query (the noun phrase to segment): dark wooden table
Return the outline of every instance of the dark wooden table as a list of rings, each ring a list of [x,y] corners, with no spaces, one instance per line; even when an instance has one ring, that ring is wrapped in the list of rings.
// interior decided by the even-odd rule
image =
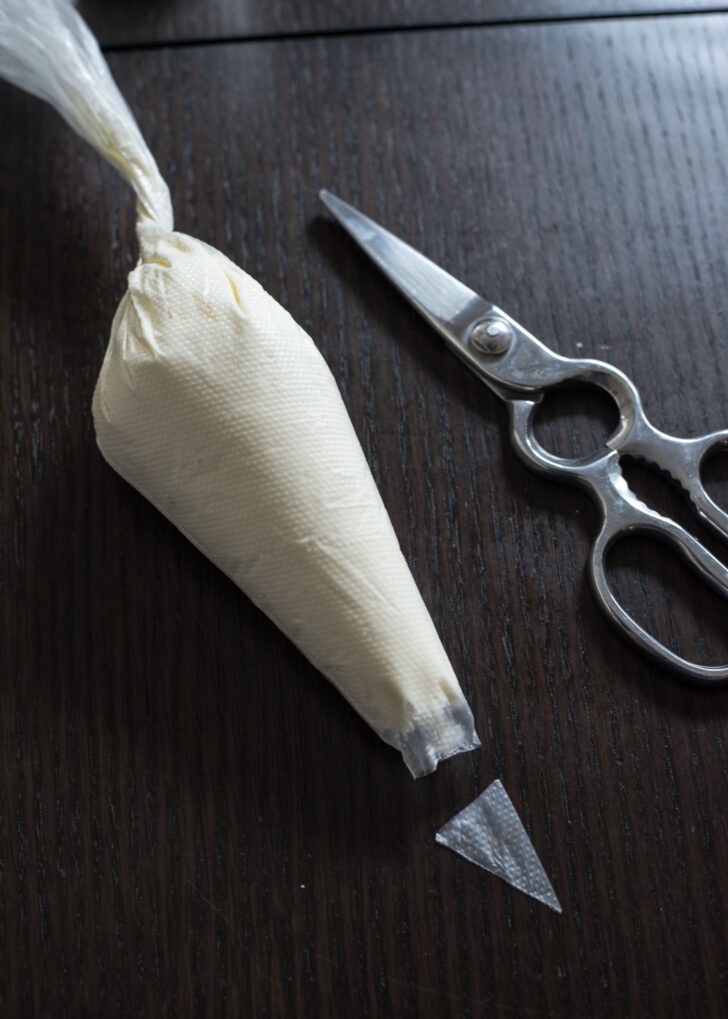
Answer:
[[[585,494],[540,479],[515,461],[503,411],[322,213],[316,193],[322,185],[348,198],[493,299],[563,354],[602,356],[635,378],[651,418],[667,431],[689,436],[728,425],[728,76],[728,17],[695,4],[582,2],[247,4],[218,3],[94,4],[83,5],[173,192],[178,226],[220,248],[262,282],[316,339],[340,386],[405,552],[474,711],[483,746],[417,783],[330,686],[232,584],[105,464],[95,446],[89,405],[115,311],[136,256],[131,194],[47,106],[5,85],[0,88],[0,840],[0,1003],[6,1016],[640,1016],[722,1016],[727,1003],[726,690],[691,689],[651,663],[617,636],[591,597],[584,567],[598,516]],[[612,577],[623,599],[666,640],[712,663],[728,660],[727,608],[657,543],[632,540],[615,550]],[[434,843],[434,832],[496,777],[502,778],[564,906],[561,917]],[[612,420],[604,400],[582,394],[543,410],[543,440],[562,453],[598,442]],[[649,502],[674,507],[662,484],[634,470],[632,483]],[[712,492],[728,504],[726,457],[706,470]]]

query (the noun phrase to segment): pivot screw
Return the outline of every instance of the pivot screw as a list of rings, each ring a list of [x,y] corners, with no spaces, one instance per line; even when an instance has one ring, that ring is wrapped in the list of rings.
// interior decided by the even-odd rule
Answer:
[[[473,346],[481,353],[492,355],[499,355],[505,353],[509,348],[514,335],[513,330],[509,323],[501,317],[494,316],[484,319],[477,323],[470,332],[469,339]]]

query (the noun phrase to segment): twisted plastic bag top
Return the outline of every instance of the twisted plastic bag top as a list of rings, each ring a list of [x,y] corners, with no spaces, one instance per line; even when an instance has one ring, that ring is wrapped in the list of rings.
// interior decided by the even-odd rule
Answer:
[[[173,228],[173,214],[168,188],[126,102],[117,88],[95,38],[69,0],[0,0],[0,76],[51,104],[65,119],[71,127],[113,165],[135,190],[138,202],[137,211],[140,238],[149,225],[169,233]]]

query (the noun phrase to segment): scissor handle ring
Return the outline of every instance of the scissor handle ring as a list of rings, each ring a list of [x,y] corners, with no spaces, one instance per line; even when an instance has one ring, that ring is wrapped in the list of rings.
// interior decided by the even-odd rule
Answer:
[[[598,466],[614,455],[613,449],[605,445],[593,453],[583,456],[564,458],[551,453],[542,446],[536,437],[534,429],[534,420],[543,395],[543,390],[532,397],[524,398],[508,398],[507,402],[510,414],[511,434],[513,445],[520,458],[530,467],[546,476],[593,490],[597,480],[592,481],[593,472],[600,473]]]
[[[609,619],[621,631],[642,651],[660,664],[679,674],[681,678],[699,686],[716,686],[728,683],[728,665],[716,666],[701,665],[690,661],[673,651],[642,627],[618,601],[609,583],[606,570],[606,558],[612,546],[622,538],[641,531],[666,541],[679,552],[696,573],[709,580],[704,571],[685,551],[682,535],[674,538],[662,527],[651,526],[648,522],[635,523],[629,526],[622,525],[615,529],[608,529],[606,520],[593,545],[589,563],[590,580],[595,597]]]
[[[618,450],[606,447],[595,454],[580,458],[566,459],[549,454],[538,442],[533,431],[533,422],[539,401],[535,399],[508,399],[514,447],[525,462],[543,474],[564,481],[569,481],[588,490],[601,509],[602,526],[593,544],[589,562],[591,584],[596,598],[610,620],[639,648],[661,664],[677,672],[688,681],[701,685],[718,685],[728,682],[728,666],[705,666],[691,662],[672,651],[646,631],[620,604],[610,586],[606,571],[606,557],[611,547],[620,539],[634,533],[648,533],[669,543],[698,575],[728,599],[728,570],[690,534],[674,522],[647,507],[631,491],[621,472]]]
[[[684,439],[667,434],[653,425],[646,416],[639,393],[630,378],[612,365],[592,359],[572,359],[549,353],[529,368],[524,364],[514,376],[520,383],[533,385],[533,392],[521,397],[509,396],[505,386],[499,391],[511,405],[513,441],[520,455],[530,466],[551,477],[581,482],[580,475],[595,461],[603,459],[611,448],[622,455],[650,463],[666,473],[684,490],[701,520],[728,542],[728,513],[713,500],[702,482],[701,469],[708,458],[717,451],[728,448],[728,429],[696,437]],[[535,437],[534,426],[535,413],[546,392],[553,387],[568,384],[596,385],[613,399],[619,415],[619,424],[606,443],[606,448],[584,457],[564,458],[553,455],[543,448]]]

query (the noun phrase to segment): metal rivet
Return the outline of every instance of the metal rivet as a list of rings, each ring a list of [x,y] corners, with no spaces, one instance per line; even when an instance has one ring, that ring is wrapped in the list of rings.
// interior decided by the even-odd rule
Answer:
[[[472,344],[479,352],[491,355],[498,355],[506,352],[510,346],[514,335],[512,327],[505,319],[494,316],[482,320],[475,325],[470,332],[469,339]]]

